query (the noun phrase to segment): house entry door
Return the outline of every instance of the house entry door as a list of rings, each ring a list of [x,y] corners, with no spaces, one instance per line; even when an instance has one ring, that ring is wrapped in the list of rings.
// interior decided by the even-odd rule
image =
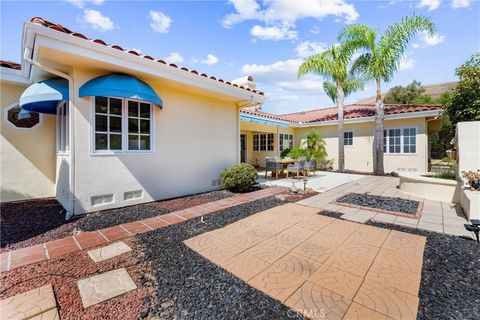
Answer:
[[[246,136],[245,134],[241,134],[240,137],[240,144],[241,160],[240,158],[241,163],[245,163],[246,161],[246,154],[247,150],[246,143]]]

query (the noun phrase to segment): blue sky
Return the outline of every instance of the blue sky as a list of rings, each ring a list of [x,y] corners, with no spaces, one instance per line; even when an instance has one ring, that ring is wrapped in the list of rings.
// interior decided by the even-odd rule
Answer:
[[[298,66],[305,57],[335,43],[338,32],[348,23],[361,23],[369,25],[383,32],[387,26],[398,21],[404,16],[414,13],[430,17],[437,27],[437,34],[432,38],[421,34],[411,42],[398,72],[391,83],[385,85],[384,90],[398,84],[405,85],[416,79],[425,84],[445,82],[456,80],[454,70],[473,53],[480,51],[480,2],[476,0],[420,0],[404,1],[400,0],[382,1],[338,0],[270,0],[263,1],[247,0],[217,1],[123,1],[91,0],[40,1],[1,1],[1,25],[0,58],[20,62],[22,27],[23,23],[34,16],[40,16],[86,35],[91,38],[99,38],[126,48],[139,50],[143,53],[229,80],[251,73],[257,81],[257,87],[266,92],[268,99],[263,110],[276,113],[285,113],[324,107],[333,105],[321,87],[322,79],[312,76],[297,81],[296,74]],[[364,91],[355,93],[347,99],[347,104],[375,94],[373,86],[367,85]]]

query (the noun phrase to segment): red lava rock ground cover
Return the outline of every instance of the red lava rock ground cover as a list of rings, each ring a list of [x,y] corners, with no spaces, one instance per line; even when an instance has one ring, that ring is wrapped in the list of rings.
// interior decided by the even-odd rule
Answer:
[[[19,268],[9,272],[2,273],[0,277],[0,300],[22,293],[47,284],[52,284],[59,309],[60,319],[100,319],[104,320],[133,319],[153,303],[156,288],[154,278],[150,273],[150,266],[145,261],[141,263],[139,258],[143,253],[143,248],[139,247],[132,238],[124,240],[134,250],[100,263],[93,262],[85,250],[55,259]],[[93,275],[124,267],[137,285],[137,289],[88,308],[83,307],[77,284],[79,280]]]

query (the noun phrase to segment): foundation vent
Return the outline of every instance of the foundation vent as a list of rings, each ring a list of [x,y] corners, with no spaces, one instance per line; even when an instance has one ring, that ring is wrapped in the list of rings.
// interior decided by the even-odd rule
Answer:
[[[107,194],[109,195],[105,195],[93,196],[91,198],[91,205],[94,206],[102,205],[112,203],[114,202],[114,198],[113,194]]]
[[[139,199],[143,198],[143,191],[141,190],[137,190],[135,191],[129,191],[124,193],[124,199],[125,201]]]

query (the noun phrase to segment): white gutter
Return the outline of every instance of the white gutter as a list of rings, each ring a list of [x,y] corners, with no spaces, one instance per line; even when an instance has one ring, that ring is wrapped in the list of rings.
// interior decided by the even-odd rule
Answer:
[[[32,52],[32,48],[26,46],[25,48],[23,57],[24,61],[41,69],[62,78],[66,79],[69,83],[69,113],[71,117],[69,126],[70,130],[70,143],[71,166],[72,170],[71,181],[71,186],[72,192],[70,193],[72,198],[72,211],[67,211],[65,218],[67,220],[71,219],[75,211],[75,143],[74,116],[72,100],[74,95],[74,79],[69,75],[65,73],[59,71],[53,68],[43,65],[37,61],[33,60],[29,56]]]

